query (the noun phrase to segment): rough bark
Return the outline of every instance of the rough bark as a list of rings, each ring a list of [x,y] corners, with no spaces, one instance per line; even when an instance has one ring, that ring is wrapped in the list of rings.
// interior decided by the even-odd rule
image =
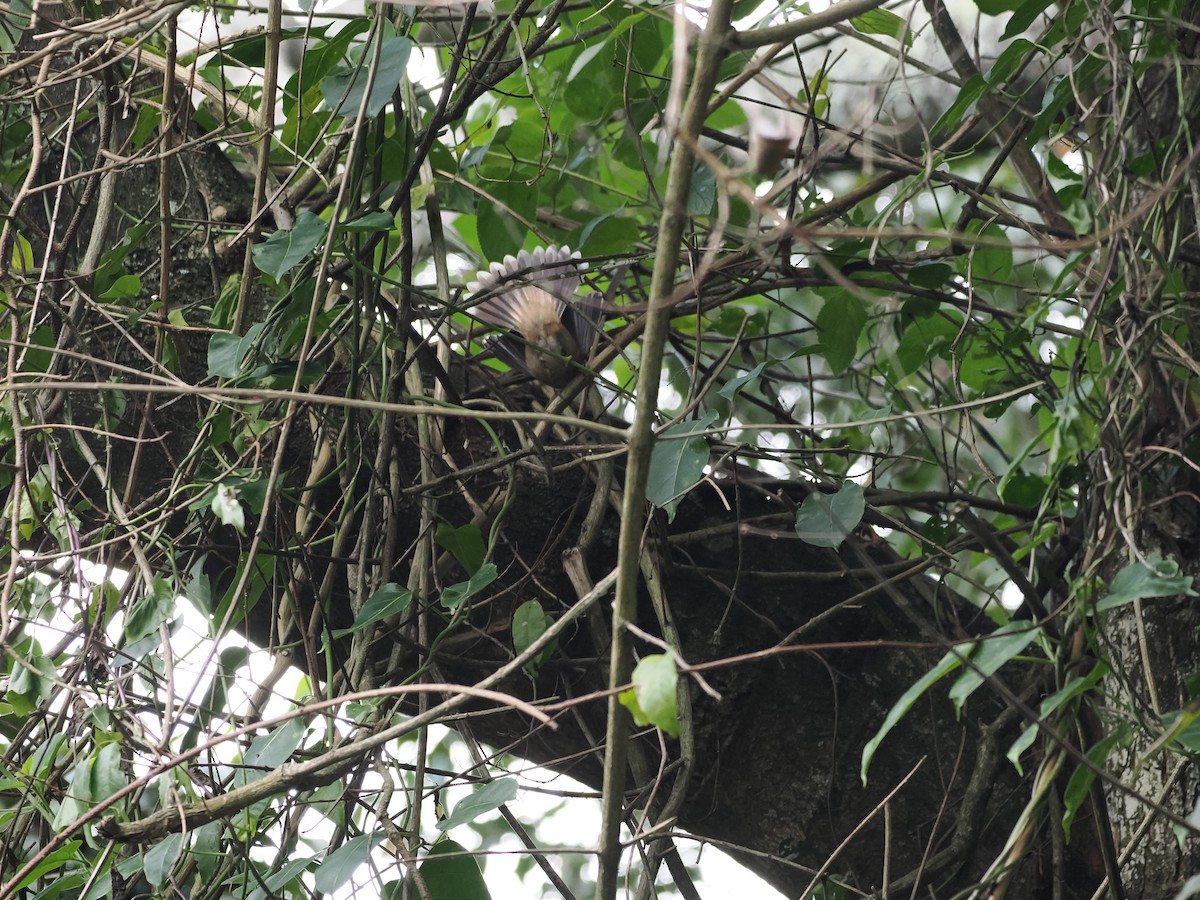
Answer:
[[[1106,135],[1109,157],[1097,160],[1099,188],[1113,200],[1104,221],[1114,232],[1104,251],[1117,261],[1126,283],[1111,301],[1115,323],[1111,339],[1126,357],[1107,386],[1114,404],[1093,463],[1096,540],[1092,558],[1111,550],[1101,572],[1109,579],[1128,562],[1158,558],[1179,560],[1186,574],[1197,577],[1200,536],[1196,502],[1200,486],[1193,466],[1178,466],[1176,460],[1191,453],[1197,419],[1187,372],[1194,365],[1196,316],[1175,301],[1200,289],[1200,233],[1197,229],[1196,150],[1192,130],[1200,120],[1200,82],[1194,66],[1179,62],[1196,59],[1198,7],[1190,2],[1181,8],[1181,25],[1164,35],[1176,50],[1148,63],[1132,95],[1116,92],[1100,101],[1088,126]],[[1108,679],[1109,705],[1101,713],[1109,730],[1131,721],[1146,724],[1109,759],[1109,768],[1143,796],[1180,815],[1193,815],[1200,798],[1200,777],[1192,762],[1154,746],[1163,726],[1196,704],[1195,672],[1200,671],[1200,617],[1193,597],[1148,600],[1125,608],[1105,624],[1104,652],[1112,656],[1114,674]],[[1113,835],[1117,835],[1127,896],[1171,898],[1200,867],[1200,843],[1134,797],[1110,786],[1106,791]],[[1150,323],[1159,317],[1169,324],[1177,315],[1194,333],[1181,347],[1163,347]],[[1133,77],[1127,60],[1109,58],[1116,86]],[[1153,178],[1132,180],[1127,175],[1141,161],[1153,160]],[[1144,248],[1155,243],[1164,251],[1148,261]]]

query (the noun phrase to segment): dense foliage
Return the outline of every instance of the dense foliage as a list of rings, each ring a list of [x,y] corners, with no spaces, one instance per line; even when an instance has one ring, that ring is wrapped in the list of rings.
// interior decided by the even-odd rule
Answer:
[[[474,853],[520,841],[526,895],[614,897],[617,890],[698,896],[678,848],[713,841],[792,896],[1185,897],[1200,892],[1196,822],[1200,618],[1191,609],[1200,538],[1194,303],[1199,291],[1196,9],[1183,0],[1100,3],[979,0],[971,7],[847,0],[829,7],[722,0],[703,6],[504,0],[493,5],[371,3],[328,18],[269,6],[248,24],[225,4],[79,2],[0,5],[0,295],[7,368],[0,386],[0,479],[6,552],[0,607],[0,898],[135,896],[498,896],[496,871]],[[551,244],[578,250],[605,326],[589,361],[565,387],[533,383],[495,344],[463,286],[491,261]],[[579,777],[599,826],[596,843],[569,847],[512,801],[562,789],[527,760]]]

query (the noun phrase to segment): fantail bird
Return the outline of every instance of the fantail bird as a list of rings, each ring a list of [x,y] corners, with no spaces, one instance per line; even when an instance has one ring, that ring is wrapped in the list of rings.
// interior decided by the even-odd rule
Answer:
[[[476,280],[466,285],[469,293],[486,295],[471,311],[477,318],[517,334],[497,337],[490,346],[505,361],[552,387],[564,387],[587,359],[600,329],[602,311],[596,299],[575,297],[581,283],[579,255],[568,248],[551,246],[506,256],[503,263],[492,263],[488,270],[479,272]]]

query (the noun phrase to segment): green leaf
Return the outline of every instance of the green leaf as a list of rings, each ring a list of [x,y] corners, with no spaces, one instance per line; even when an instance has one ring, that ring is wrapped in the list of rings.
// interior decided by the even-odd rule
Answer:
[[[209,324],[215,328],[229,331],[235,323],[240,293],[241,280],[240,273],[228,276],[223,283],[209,318]]]
[[[160,577],[155,582],[153,589],[149,594],[144,594],[137,602],[130,613],[125,626],[125,641],[130,644],[157,631],[160,625],[172,618],[176,608],[176,593],[170,584]]]
[[[290,390],[296,381],[298,369],[294,361],[280,360],[262,365],[245,374],[245,386],[260,387],[271,390]],[[320,362],[308,361],[300,371],[299,385],[306,386],[314,384],[325,375],[326,369]]]
[[[831,496],[815,491],[805,499],[796,515],[795,529],[798,535],[804,542],[816,547],[837,548],[858,525],[865,511],[865,500],[862,488],[854,482],[845,481],[836,493]]]
[[[371,28],[370,17],[360,16],[347,22],[333,34],[327,36],[327,28],[312,28],[309,37],[309,44],[302,56],[301,68],[289,78],[283,100],[284,109],[289,118],[295,118],[298,106],[303,118],[309,118],[318,101],[319,88],[314,92],[311,86],[318,85],[327,76],[343,67],[352,48],[359,42],[358,38]],[[303,0],[301,7],[312,7],[312,0]],[[303,85],[306,93],[301,97],[298,93]]]
[[[36,329],[30,338],[29,345],[25,350],[25,363],[21,370],[25,373],[36,372],[48,372],[54,359],[55,336],[48,326],[43,326]]]
[[[102,413],[105,418],[106,427],[116,429],[118,423],[124,416],[128,406],[128,398],[125,393],[119,390],[109,390],[101,392]]]
[[[1023,3],[1016,3],[1016,7],[1001,37],[1002,41],[1023,33],[1051,6],[1053,0],[1027,0]]]
[[[488,191],[492,200],[480,200],[477,216],[479,247],[485,258],[498,261],[507,254],[517,252],[524,244],[529,234],[526,222],[536,221],[541,194],[539,184],[527,184],[523,177],[525,170],[513,171],[511,167],[488,166],[482,168],[482,176],[488,184]]]
[[[10,0],[0,11],[0,53],[9,53],[15,50],[21,39],[22,33],[32,25],[32,12],[34,0]],[[20,889],[17,885],[13,890]]]
[[[125,261],[130,254],[141,245],[142,241],[156,225],[150,221],[145,221],[128,229],[123,236],[121,242],[103,253],[93,276],[95,288],[102,295],[115,281],[127,273]]]
[[[269,891],[281,893],[283,889],[297,880],[301,874],[309,868],[316,860],[310,856],[306,858],[291,859],[265,880],[265,884]]]
[[[1096,663],[1087,676],[1076,677],[1061,689],[1043,700],[1039,707],[1040,719],[1045,720],[1063,704],[1095,687],[1108,672],[1110,668],[1102,661]],[[1037,723],[1030,723],[1025,730],[1013,743],[1006,755],[1020,774],[1024,774],[1018,758],[1031,745],[1039,730]]]
[[[908,688],[890,710],[880,728],[874,736],[864,747],[862,752],[861,777],[863,784],[867,784],[869,767],[875,753],[885,737],[890,733],[922,695],[936,682],[962,664],[958,654],[948,652],[929,672]]]
[[[27,664],[13,665],[5,697],[17,714],[22,717],[30,715],[39,704],[50,696],[54,689],[53,679],[56,674],[54,663],[47,657],[41,654],[35,644],[30,655],[24,656]]]
[[[858,342],[868,317],[864,304],[856,297],[844,291],[838,291],[827,299],[817,317],[817,324],[820,334],[820,347],[832,372],[836,374],[843,374],[858,356]]]
[[[14,271],[24,274],[30,274],[36,271],[37,265],[31,244],[21,233],[14,233],[14,238],[12,244],[12,251],[9,264]]]
[[[973,665],[966,668],[950,689],[949,696],[960,714],[966,699],[988,678],[1007,662],[1022,652],[1041,632],[1040,628],[1030,626],[1029,622],[1012,622],[984,637],[973,645],[976,649],[970,656]]]
[[[249,772],[251,780],[275,770],[288,761],[298,748],[303,740],[306,728],[303,718],[297,716],[286,721],[265,735],[260,735],[254,739],[243,755],[242,765],[247,770],[264,770],[260,772]]]
[[[93,753],[88,782],[89,799],[95,804],[111,797],[127,785],[127,781],[121,761],[121,744],[115,740],[110,740]]]
[[[265,64],[267,45],[265,31],[259,30],[225,39],[223,43],[224,64],[229,65],[237,63],[250,68],[262,68]],[[307,35],[304,27],[285,27],[280,30],[280,39],[285,40],[321,37],[323,29],[315,28]]]
[[[161,126],[162,118],[161,108],[157,105],[145,104],[139,110],[136,122],[128,139],[132,149],[140,151],[145,148],[154,135],[158,134]]]
[[[975,0],[976,5],[981,12],[985,15],[992,16],[998,16],[1006,12],[1010,12],[1020,6],[1022,0]]]
[[[183,834],[174,832],[145,852],[143,856],[145,877],[150,884],[156,886],[161,885],[166,882],[183,850]]]
[[[1014,740],[1006,754],[1006,758],[1012,763],[1019,775],[1024,775],[1024,770],[1019,757],[1031,746],[1039,731],[1039,725],[1035,722],[1029,722],[1026,726],[1024,731]]]
[[[996,225],[989,225],[978,232],[979,242],[966,257],[968,269],[964,274],[978,287],[982,286],[979,282],[987,283],[989,290],[993,290],[992,284],[1006,285],[1013,281],[1014,273],[1014,254],[1010,239],[1003,229]]]
[[[304,210],[298,216],[291,230],[280,230],[270,235],[266,241],[254,247],[253,258],[256,267],[278,281],[299,263],[324,240],[329,230],[329,224],[309,210]]]
[[[532,599],[521,604],[514,612],[512,622],[512,637],[514,652],[518,655],[522,654],[537,640],[542,636],[553,621],[545,612],[539,601]],[[554,653],[557,641],[552,641],[526,665],[526,669],[531,675],[535,675],[542,664]]]
[[[1189,754],[1195,754],[1200,748],[1200,708],[1189,707],[1165,713],[1161,716],[1164,735],[1156,743],[1157,747],[1169,742],[1177,749],[1181,748]]]
[[[1048,479],[1023,472],[1015,471],[1005,476],[997,487],[997,491],[1001,499],[1006,503],[1021,506],[1036,507],[1045,496],[1050,485]]]
[[[739,392],[748,384],[758,379],[765,367],[765,363],[759,363],[752,369],[746,372],[742,372],[727,381],[719,391],[719,396],[730,401],[734,400]]]
[[[630,38],[616,42],[621,52],[628,48],[632,50],[632,61],[637,70],[647,73],[654,72],[663,55],[665,48],[659,19],[642,10],[625,17],[612,29],[610,39],[628,34]]]
[[[1052,465],[1066,464],[1073,465],[1084,455],[1092,451],[1097,439],[1097,424],[1095,416],[1089,411],[1089,404],[1074,391],[1061,397],[1053,406],[1051,415],[1046,416],[1047,427],[1051,428],[1050,461]],[[1052,410],[1047,406],[1047,413]]]
[[[1074,82],[1070,75],[1064,74],[1051,79],[1043,96],[1041,109],[1025,136],[1025,141],[1028,146],[1033,146],[1048,135],[1051,127],[1063,111],[1074,99]]]
[[[349,232],[366,232],[389,231],[395,224],[395,220],[392,215],[384,211],[375,211],[356,218],[343,224],[342,228]]]
[[[638,726],[652,724],[673,737],[678,737],[680,728],[678,719],[677,696],[678,673],[674,659],[667,654],[655,654],[643,658],[635,668],[632,677],[633,688],[620,693],[619,700],[631,713]]]
[[[367,861],[373,848],[384,840],[386,835],[382,831],[374,833],[361,834],[351,838],[330,854],[320,863],[314,874],[314,885],[317,891],[324,893],[333,892],[349,881],[357,869]]]
[[[951,132],[957,127],[965,116],[971,111],[978,100],[988,89],[988,84],[981,75],[973,75],[963,84],[955,101],[939,118],[929,132],[936,136]]]
[[[437,823],[438,830],[444,832],[456,826],[469,823],[480,816],[514,800],[518,792],[518,781],[513,778],[500,778],[483,785],[458,803],[448,817]]]
[[[1150,557],[1148,565],[1138,562],[1128,564],[1112,580],[1109,593],[1096,604],[1095,612],[1104,612],[1141,599],[1174,596],[1198,596],[1193,587],[1194,577],[1180,574],[1180,566],[1175,560]]]
[[[413,595],[411,591],[394,583],[387,583],[372,593],[361,607],[352,625],[346,628],[334,630],[330,636],[334,639],[338,639],[361,630],[379,621],[402,613],[409,607]]]
[[[110,797],[127,785],[121,765],[121,745],[115,741],[110,741],[76,764],[71,773],[64,800],[57,811],[52,824],[57,829],[64,828],[98,803]]]
[[[614,255],[624,252],[640,239],[641,233],[636,220],[614,212],[605,214],[591,220],[581,231],[579,240],[580,248],[586,256],[597,256]]]
[[[47,780],[51,770],[64,763],[67,757],[67,736],[60,732],[52,735],[37,746],[33,753],[27,756],[21,770],[23,774],[32,776],[38,780]]]
[[[850,18],[849,23],[858,33],[881,35],[893,38],[904,43],[908,48],[913,46],[913,36],[907,26],[906,20],[898,15],[882,8],[877,8],[861,15]]]
[[[1086,799],[1091,786],[1096,776],[1090,768],[1080,765],[1075,769],[1063,793],[1063,825],[1064,839],[1069,841],[1072,824],[1077,812]],[[1102,768],[1109,754],[1122,738],[1121,732],[1114,732],[1104,737],[1087,752],[1086,758],[1096,766]]]
[[[451,553],[467,573],[476,573],[486,558],[486,548],[480,527],[472,522],[457,528],[444,521],[437,525],[435,536],[436,543]]]
[[[227,483],[222,483],[217,485],[211,499],[211,509],[219,521],[226,525],[233,527],[240,533],[245,533],[245,513],[239,500],[237,488]]]
[[[322,80],[320,85],[323,98],[330,109],[347,118],[358,117],[369,78],[367,67],[374,59],[375,47],[374,42],[363,49],[360,63],[340,69]],[[375,117],[390,101],[395,91],[404,78],[413,43],[406,37],[393,35],[385,38],[379,50],[379,63],[364,112],[369,117]]]
[[[613,51],[606,43],[600,42],[583,49],[574,60],[565,80],[564,97],[568,109],[583,121],[592,122],[605,117],[617,94],[618,84],[616,80],[618,70],[613,66]]]
[[[1024,38],[1018,38],[1006,47],[986,74],[985,78],[989,85],[997,87],[1004,83],[1018,67],[1023,64],[1026,56],[1037,51],[1036,46],[1030,41]]]
[[[431,900],[492,900],[477,862],[462,845],[450,840],[442,840],[431,847],[418,869],[427,887]]]
[[[243,337],[227,332],[217,332],[210,336],[208,350],[208,377],[233,379],[241,376],[246,355],[256,346],[260,335],[265,327],[265,323],[256,323],[249,328]]]
[[[914,285],[936,291],[954,276],[954,270],[948,263],[937,261],[924,261],[912,267],[909,271],[909,280]]]
[[[137,296],[141,293],[142,287],[141,279],[134,275],[124,274],[114,280],[110,286],[99,295],[100,299],[111,300],[118,300],[129,299]]]
[[[646,492],[646,497],[649,502],[667,512],[668,521],[672,521],[683,496],[700,481],[709,462],[709,451],[706,439],[696,433],[709,429],[717,417],[717,412],[710,412],[698,419],[679,423],[664,429],[656,435],[651,455]],[[686,439],[670,439],[680,435],[697,435]]]
[[[451,612],[455,612],[461,605],[465,601],[485,588],[497,578],[497,571],[494,564],[489,563],[482,566],[468,581],[452,585],[444,589],[441,598],[442,605]]]
[[[918,318],[908,323],[897,346],[893,360],[896,378],[902,378],[912,373],[946,353],[951,346],[960,329],[960,325],[940,316]]]
[[[689,216],[705,216],[711,213],[716,196],[717,183],[715,174],[708,166],[697,162],[694,167],[687,200],[687,212]]]
[[[68,866],[77,866],[84,869],[89,865],[94,863],[93,859],[84,857],[80,851],[82,841],[69,841],[48,855],[20,881],[14,884],[10,882],[6,886],[16,895],[24,896],[20,892],[34,882]],[[45,894],[39,893],[32,896],[41,897]]]

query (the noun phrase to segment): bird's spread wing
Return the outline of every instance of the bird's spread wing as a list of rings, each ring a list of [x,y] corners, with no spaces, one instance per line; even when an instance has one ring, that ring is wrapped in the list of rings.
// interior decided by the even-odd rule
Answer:
[[[585,357],[590,356],[596,340],[603,328],[605,316],[603,306],[603,294],[593,293],[587,296],[575,299],[567,305],[563,319],[564,325],[576,340]]]
[[[532,276],[544,289],[553,294],[564,303],[570,303],[575,297],[581,285],[581,266],[578,252],[573,252],[566,246],[558,247],[552,246],[545,248],[540,247],[529,253],[519,253],[517,259],[525,256],[532,271]]]
[[[494,335],[486,343],[486,347],[497,358],[506,364],[512,369],[530,376],[534,375],[526,361],[524,345],[518,339],[508,335]]]
[[[487,294],[472,310],[477,317],[491,324],[526,333],[521,324],[560,320],[563,312],[572,302],[581,282],[577,253],[572,253],[569,248],[550,246],[507,256],[502,263],[494,263],[466,286],[469,294]]]

